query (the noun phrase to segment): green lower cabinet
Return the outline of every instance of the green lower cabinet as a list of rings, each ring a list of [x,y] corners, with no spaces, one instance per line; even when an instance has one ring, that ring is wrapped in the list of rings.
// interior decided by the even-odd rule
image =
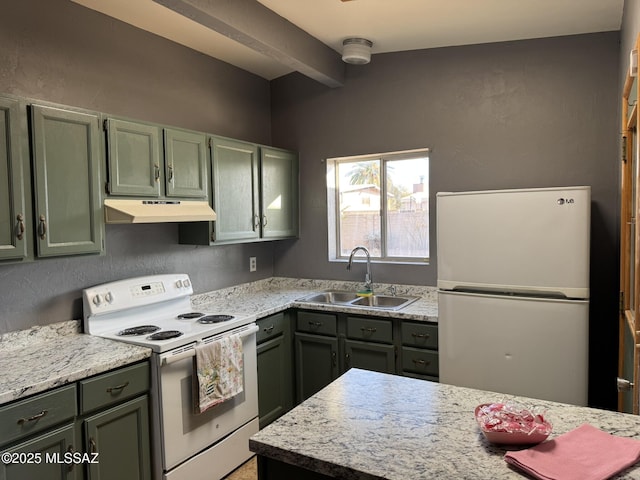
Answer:
[[[345,365],[346,369],[353,368],[357,368],[385,373],[395,373],[395,347],[392,345],[386,345],[360,341],[348,340],[344,340],[345,354]]]
[[[73,454],[77,448],[74,423],[65,426],[38,436],[13,447],[2,450],[1,454],[3,459],[0,463],[0,480],[73,480],[82,478],[82,465],[67,462],[67,456]],[[5,455],[9,455],[10,462],[6,462]]]
[[[85,450],[88,454],[98,453],[97,462],[88,464],[87,472],[89,480],[105,480],[109,479],[128,480],[151,480],[150,445],[148,397],[145,395],[89,417],[85,418],[83,423]]]
[[[256,321],[259,328],[257,335],[258,400],[259,404],[259,427],[263,428],[270,423],[294,407],[293,347],[291,336],[291,325],[289,313],[281,312]]]
[[[70,110],[39,105],[31,105],[32,147],[35,204],[36,244],[38,256],[50,256],[95,253],[102,253],[104,232],[101,199],[101,167],[103,160],[99,116],[90,112]]]
[[[304,401],[350,368],[357,368],[385,373],[403,375],[437,382],[439,373],[438,358],[438,337],[437,324],[417,321],[403,321],[399,319],[339,313],[300,310],[296,312],[295,336],[296,398],[298,402]]]
[[[293,394],[292,357],[290,336],[280,335],[261,343],[257,347],[258,382],[259,404],[259,427],[263,428],[270,423],[291,409],[294,403]]]
[[[301,402],[310,397],[339,376],[338,359],[338,338],[306,333],[295,332],[296,374],[297,400]]]

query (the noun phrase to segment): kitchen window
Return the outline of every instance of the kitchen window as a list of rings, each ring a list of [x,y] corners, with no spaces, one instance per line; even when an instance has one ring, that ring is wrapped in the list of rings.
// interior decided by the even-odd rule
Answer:
[[[410,263],[428,263],[429,257],[429,148],[415,150],[349,157],[332,158],[327,160],[327,188],[329,243],[329,260],[345,260],[355,246],[365,246],[369,251],[372,258],[385,262]]]

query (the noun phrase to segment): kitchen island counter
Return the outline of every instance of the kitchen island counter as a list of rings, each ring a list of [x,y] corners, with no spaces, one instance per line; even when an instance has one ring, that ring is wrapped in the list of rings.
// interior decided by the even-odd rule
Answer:
[[[402,480],[436,479],[515,479],[528,478],[508,465],[503,458],[507,449],[487,443],[474,418],[474,409],[478,404],[505,401],[516,401],[525,406],[545,409],[554,429],[550,439],[574,429],[586,423],[618,436],[640,439],[640,417],[613,412],[546,401],[518,397],[356,369],[351,370],[291,411],[252,437],[249,448],[259,455],[259,480],[270,480],[284,473],[291,475],[291,466],[311,471],[305,478],[378,479]],[[612,478],[621,479],[640,479],[640,463]]]

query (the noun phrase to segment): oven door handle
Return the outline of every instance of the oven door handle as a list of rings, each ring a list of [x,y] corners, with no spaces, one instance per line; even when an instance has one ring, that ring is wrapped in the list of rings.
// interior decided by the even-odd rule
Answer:
[[[191,357],[195,357],[196,353],[195,348],[196,345],[203,342],[196,342],[185,351],[167,356],[161,356],[161,366],[167,365]],[[227,332],[212,338],[221,338],[228,335],[238,334],[242,338],[256,333],[260,328],[255,324],[251,324],[241,329],[234,330]]]

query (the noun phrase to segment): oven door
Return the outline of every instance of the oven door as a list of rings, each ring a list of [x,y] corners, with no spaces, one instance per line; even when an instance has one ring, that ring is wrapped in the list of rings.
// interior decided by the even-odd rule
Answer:
[[[257,325],[254,323],[229,331],[215,337],[238,334],[243,338],[243,371],[244,381],[243,392],[228,400],[200,414],[195,414],[193,389],[195,349],[193,345],[158,355],[157,376],[159,399],[156,407],[160,425],[156,425],[155,439],[161,436],[163,468],[165,473],[229,435],[258,416],[256,339]]]

